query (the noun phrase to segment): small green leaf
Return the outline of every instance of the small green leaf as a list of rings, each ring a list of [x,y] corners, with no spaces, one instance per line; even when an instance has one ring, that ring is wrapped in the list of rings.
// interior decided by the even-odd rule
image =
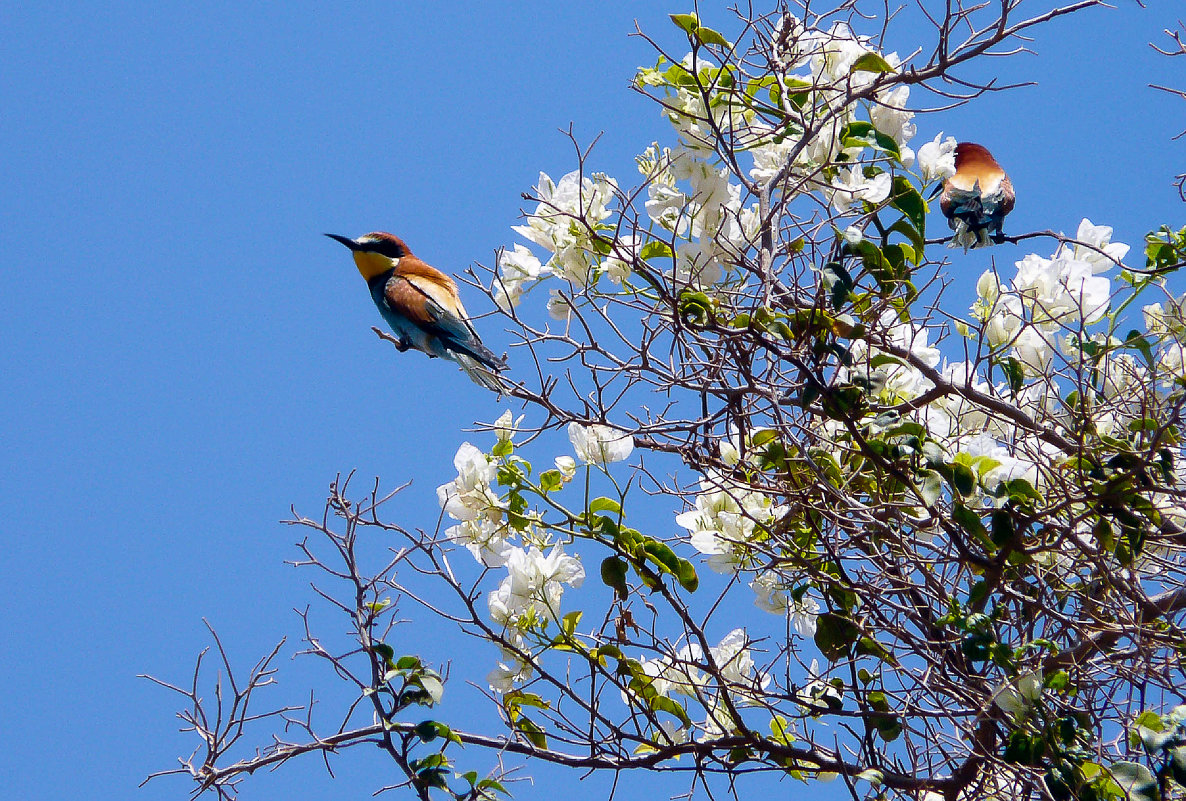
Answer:
[[[865,71],[865,72],[884,73],[893,72],[894,68],[881,56],[874,52],[869,51],[861,55],[852,65],[850,72]]]
[[[607,511],[617,514],[621,512],[622,508],[619,502],[613,499],[606,497],[599,497],[592,500],[589,505],[589,513],[595,513]]]
[[[670,14],[670,19],[680,28],[690,35],[699,27],[699,22],[696,14]]]
[[[817,629],[814,636],[814,641],[824,656],[833,661],[839,660],[848,654],[850,648],[858,639],[860,635],[860,628],[848,618],[830,612],[819,615],[817,619]]]
[[[545,734],[541,728],[528,718],[520,716],[514,723],[515,728],[519,730],[534,747],[541,749],[547,749],[547,739]]]
[[[626,578],[628,570],[628,563],[616,556],[611,556],[602,561],[600,570],[603,583],[615,590],[619,599],[625,599],[628,594],[628,588],[626,582]]]
[[[669,258],[673,256],[673,251],[670,245],[665,242],[659,241],[650,241],[643,245],[639,252],[639,258],[644,261],[654,258],[664,257]]]
[[[724,36],[715,30],[702,25],[696,27],[695,34],[696,38],[703,44],[708,45],[714,45],[726,48],[731,46]]]
[[[919,490],[922,499],[925,505],[929,506],[933,506],[940,500],[942,493],[942,485],[941,478],[937,472],[933,471],[924,471],[920,473]]]

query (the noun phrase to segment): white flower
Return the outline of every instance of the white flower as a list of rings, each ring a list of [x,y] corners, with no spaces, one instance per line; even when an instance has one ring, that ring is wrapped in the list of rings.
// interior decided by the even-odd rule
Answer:
[[[569,481],[575,476],[576,468],[576,462],[571,456],[557,456],[554,461],[556,469],[559,471],[564,481]]]
[[[659,728],[654,739],[655,743],[661,745],[676,745],[688,742],[690,738],[690,734],[688,729],[668,719],[665,719],[659,722]]]
[[[932,141],[927,143],[918,150],[917,161],[924,183],[943,181],[955,174],[955,158],[954,153],[957,143],[954,137],[949,136],[946,140],[942,140],[942,131]]]
[[[860,56],[872,51],[869,45],[869,37],[858,37],[853,34],[850,27],[844,22],[836,22],[828,32],[812,31],[807,36],[812,42],[811,71],[817,84],[829,84],[846,82],[857,84],[866,83],[874,77],[868,73],[851,74],[852,67]]]
[[[1039,478],[1037,466],[1033,461],[1014,457],[1008,448],[1001,444],[986,430],[962,443],[958,450],[974,458],[986,457],[976,465],[981,483],[990,491],[995,491],[1002,482],[1019,478],[1026,479],[1032,486],[1039,487]]]
[[[695,508],[676,516],[676,523],[690,532],[689,543],[708,558],[708,565],[713,571],[726,574],[735,572],[752,558],[750,543],[764,536],[767,527],[785,514],[785,506],[775,506],[771,497],[734,484],[718,474],[710,473],[700,480],[701,493],[697,495]]]
[[[888,198],[892,188],[892,176],[885,171],[871,178],[867,178],[859,166],[841,170],[839,174],[824,191],[837,212],[842,214],[848,211],[852,205],[861,200],[874,204],[880,203]]]
[[[1049,335],[1034,325],[1025,325],[1013,340],[1014,355],[1023,367],[1026,376],[1033,377],[1043,374],[1051,362],[1054,352],[1054,345]]]
[[[878,93],[875,103],[870,110],[870,119],[877,130],[893,138],[898,145],[903,145],[915,136],[916,127],[911,121],[915,113],[905,110],[909,97],[909,86],[901,85],[888,91],[884,90]]]
[[[500,275],[495,284],[495,299],[501,309],[507,310],[518,303],[523,291],[523,286],[526,282],[537,280],[547,275],[551,271],[542,265],[537,257],[527,248],[521,244],[516,244],[511,252],[504,249],[499,255],[498,264]]]
[[[820,606],[814,599],[805,594],[797,601],[791,596],[789,583],[774,570],[766,570],[758,575],[749,585],[756,592],[755,605],[770,613],[790,616],[792,625],[801,637],[810,638],[815,636]]]
[[[828,710],[839,710],[843,704],[843,691],[829,681],[823,680],[819,673],[818,661],[813,658],[808,673],[814,679],[796,694],[798,702],[813,710],[813,714],[819,714],[821,707]]]
[[[570,319],[573,309],[571,302],[568,298],[563,295],[559,289],[553,289],[549,291],[549,298],[546,305],[549,316],[553,319],[567,323]]]
[[[588,464],[604,465],[628,459],[633,449],[633,439],[630,435],[610,426],[598,424],[585,426],[574,422],[569,425],[568,430],[569,438],[578,457]]]
[[[854,246],[858,245],[863,241],[864,237],[863,230],[854,226],[848,226],[843,233],[843,237],[848,244]]]
[[[1095,226],[1085,217],[1079,225],[1076,237],[1084,245],[1076,244],[1074,250],[1075,258],[1090,263],[1095,273],[1104,272],[1123,260],[1131,248],[1125,243],[1112,243],[1113,228],[1109,226]]]
[[[1000,280],[994,270],[991,269],[984,272],[977,281],[976,289],[978,298],[983,305],[990,308],[996,301],[1000,294],[1001,288]]]
[[[523,414],[517,419],[514,418],[510,409],[506,409],[494,423],[494,431],[499,442],[510,442],[515,434],[518,430],[518,426],[524,418]]]
[[[638,256],[640,245],[638,238],[632,234],[614,240],[611,252],[604,260],[601,266],[608,279],[616,284],[621,285],[628,279],[633,270],[633,265]]]
[[[533,672],[532,666],[528,663],[523,663],[515,659],[513,655],[504,655],[504,661],[498,663],[497,667],[487,675],[487,683],[491,690],[498,693],[505,693],[511,691],[516,683],[530,679]]]
[[[501,523],[485,518],[464,521],[447,529],[445,533],[449,540],[467,548],[478,562],[488,567],[499,567],[505,564],[514,547],[506,539],[513,534],[511,530],[505,523]]]
[[[720,281],[723,276],[721,254],[715,242],[704,238],[685,241],[676,248],[676,262],[675,277],[678,282],[696,286],[710,286]]]
[[[730,684],[749,688],[764,689],[769,683],[770,677],[764,674],[754,675],[755,665],[748,647],[749,642],[744,628],[737,628],[728,633],[715,648],[711,649],[712,658],[720,670],[720,678]]]
[[[1010,682],[1003,683],[994,691],[993,700],[997,706],[1012,717],[1016,722],[1020,722],[1029,708],[1041,697],[1043,688],[1041,673],[1034,671],[1023,675]]]
[[[508,575],[488,598],[489,611],[494,620],[504,625],[522,627],[525,618],[559,620],[559,609],[564,583],[577,589],[583,582],[585,573],[579,558],[565,554],[562,545],[555,545],[546,556],[534,545],[528,551],[513,547],[506,561]]]
[[[488,517],[494,520],[500,520],[503,504],[498,495],[491,486],[497,476],[497,465],[484,453],[468,442],[463,442],[454,457],[454,465],[458,472],[457,478],[437,488],[438,501],[446,513],[455,520],[468,521]]]

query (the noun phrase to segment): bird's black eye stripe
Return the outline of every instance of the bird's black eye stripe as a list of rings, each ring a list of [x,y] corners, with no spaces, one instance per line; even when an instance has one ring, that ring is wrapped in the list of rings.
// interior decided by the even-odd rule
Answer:
[[[403,258],[406,254],[406,250],[398,242],[387,240],[364,242],[364,249],[394,259],[398,259]]]

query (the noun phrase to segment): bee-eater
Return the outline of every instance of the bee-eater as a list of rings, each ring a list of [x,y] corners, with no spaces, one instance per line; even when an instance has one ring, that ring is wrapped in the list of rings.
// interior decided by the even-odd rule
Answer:
[[[325,234],[349,248],[359,271],[367,282],[374,303],[397,337],[397,348],[402,352],[412,348],[430,355],[455,361],[474,382],[495,391],[503,389],[498,372],[506,368],[506,362],[484,346],[469,320],[453,279],[413,255],[403,240],[386,232],[372,232],[354,239],[332,234]]]
[[[957,145],[955,151],[955,173],[945,182],[940,200],[940,206],[954,233],[949,247],[977,248],[1004,241],[1002,227],[1004,218],[1014,207],[1015,195],[1011,180],[985,147],[978,144],[964,142]]]

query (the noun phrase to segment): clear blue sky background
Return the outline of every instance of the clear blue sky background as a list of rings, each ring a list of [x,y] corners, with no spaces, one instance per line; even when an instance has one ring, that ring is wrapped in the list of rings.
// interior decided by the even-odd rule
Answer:
[[[634,155],[666,131],[654,107],[625,88],[635,66],[654,61],[644,41],[628,37],[635,21],[678,48],[665,14],[685,7],[649,2],[355,3],[333,10],[319,3],[6,3],[0,11],[0,533],[0,633],[0,771],[9,799],[177,799],[190,789],[181,779],[134,786],[194,745],[175,733],[175,700],[134,675],[145,672],[183,682],[205,638],[203,615],[218,627],[235,659],[248,665],[279,637],[299,633],[293,609],[311,601],[306,578],[281,562],[295,556],[293,530],[278,525],[290,505],[316,516],[334,473],[357,468],[363,481],[417,482],[392,512],[405,526],[433,527],[438,513],[433,489],[448,477],[462,428],[500,412],[491,398],[449,367],[412,353],[401,357],[368,330],[379,319],[343,249],[320,234],[396,230],[429,262],[457,273],[510,241],[524,192],[542,168],[558,178],[575,164],[570,144],[556,129],[572,123],[584,143],[605,130],[592,164],[631,183]],[[1185,222],[1169,179],[1186,168],[1186,143],[1169,141],[1186,123],[1186,105],[1144,87],[1149,81],[1186,87],[1186,62],[1160,58],[1145,45],[1175,21],[1165,2],[1146,12],[1124,0],[1119,11],[1097,11],[1041,29],[1032,55],[990,65],[1004,77],[1037,80],[1040,85],[918,120],[920,144],[941,131],[988,144],[1013,176],[1020,198],[1008,230],[1075,229],[1082,215],[1117,228],[1117,238],[1139,247],[1142,233],[1162,222]],[[245,798],[361,797],[395,777],[376,757],[360,754],[339,759],[336,783],[312,762],[250,779]],[[970,283],[994,255],[1006,267],[1024,251],[1004,247],[958,259],[953,278]],[[574,787],[575,776],[552,773],[517,797],[604,790]],[[294,695],[326,674],[282,660]],[[510,337],[487,324],[487,341],[502,352]],[[687,789],[676,780],[645,794],[661,798]],[[705,17],[728,31],[727,15],[705,7]],[[484,675],[494,655],[483,651],[471,673]],[[641,797],[633,784],[620,797]]]

